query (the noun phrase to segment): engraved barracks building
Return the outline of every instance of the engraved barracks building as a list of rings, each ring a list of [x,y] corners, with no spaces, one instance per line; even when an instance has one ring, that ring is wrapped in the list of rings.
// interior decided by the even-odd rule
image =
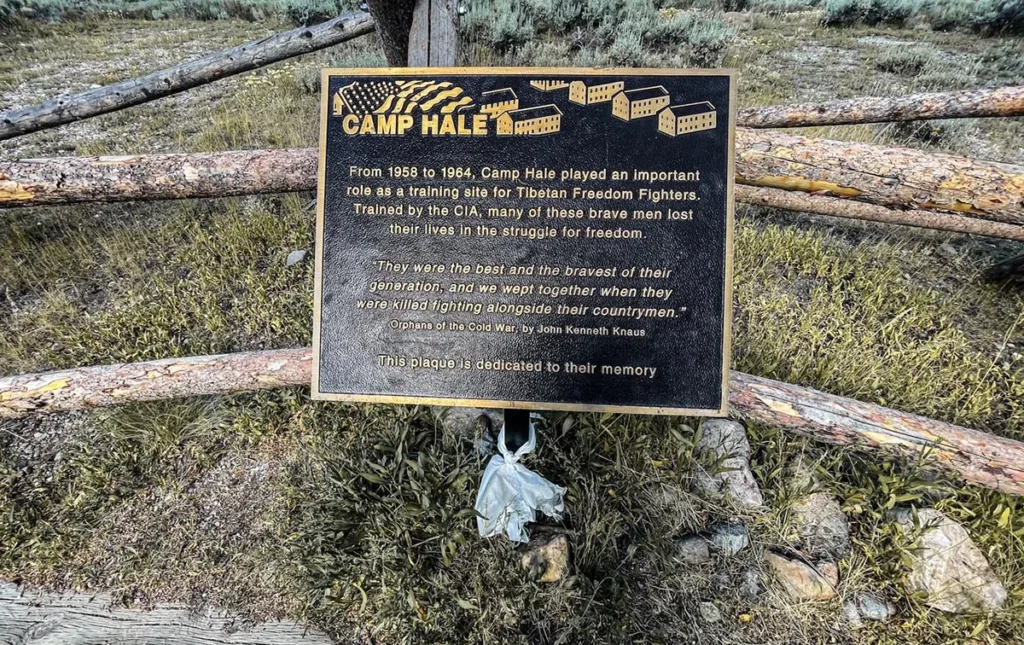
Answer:
[[[559,79],[554,80],[534,80],[530,81],[530,85],[535,88],[542,91],[551,91],[569,87],[569,82]]]
[[[506,112],[500,115],[497,120],[497,135],[540,135],[553,133],[560,130],[562,113],[555,104],[550,104]]]
[[[569,86],[569,100],[580,105],[589,105],[609,101],[613,96],[624,88],[624,82],[620,81],[596,85],[588,86],[582,81],[572,81]]]
[[[717,124],[716,108],[708,101],[667,107],[659,115],[658,130],[670,136],[682,135],[699,131],[714,129]]]
[[[490,118],[496,118],[502,113],[509,111],[518,109],[519,105],[519,100],[514,91],[510,88],[503,88],[482,93],[480,101],[480,112],[489,115]]]
[[[619,92],[613,98],[613,115],[625,121],[652,116],[669,105],[670,97],[666,89],[662,86],[649,87]]]

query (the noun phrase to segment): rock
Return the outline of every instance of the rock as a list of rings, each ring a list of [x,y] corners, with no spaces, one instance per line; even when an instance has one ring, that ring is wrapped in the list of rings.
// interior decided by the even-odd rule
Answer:
[[[852,629],[860,629],[865,626],[857,608],[857,603],[852,598],[844,602],[842,606],[843,615]]]
[[[885,622],[895,615],[897,609],[891,603],[872,594],[868,593],[859,593],[856,598],[856,604],[860,616],[866,620]]]
[[[764,503],[763,497],[749,466],[750,447],[743,426],[737,422],[726,419],[709,419],[702,424],[702,436],[696,447],[697,455],[706,463],[721,461],[716,472],[710,473],[704,468],[699,468],[694,481],[695,492],[712,501],[729,501],[741,510],[753,510],[762,508]]]
[[[950,613],[960,613],[996,610],[1002,608],[1007,599],[1006,589],[994,573],[985,557],[962,526],[934,508],[917,511],[921,530],[910,554],[911,560],[910,571],[904,583],[910,593],[923,592],[929,597],[924,601],[928,606]],[[892,512],[891,517],[908,536],[917,534],[911,509],[902,508]]]
[[[710,534],[710,539],[716,550],[726,556],[731,556],[735,555],[748,546],[749,540],[747,529],[741,524],[719,524],[712,527]]]
[[[289,267],[302,262],[307,258],[308,252],[305,250],[292,250],[287,257],[286,264]]]
[[[829,562],[818,564],[816,568],[797,560],[791,560],[776,553],[768,553],[765,558],[772,570],[776,579],[791,598],[798,601],[811,600],[827,600],[835,597],[838,583],[838,567],[833,563]]]
[[[726,591],[733,588],[732,580],[729,574],[724,572],[718,572],[712,575],[712,582],[720,591]]]
[[[845,617],[854,629],[862,628],[865,621],[886,622],[896,614],[896,607],[890,603],[870,593],[863,592],[843,602],[843,612]]]
[[[676,559],[688,565],[697,565],[709,562],[711,558],[707,542],[704,538],[696,535],[679,537],[675,541],[673,554]]]
[[[796,533],[792,536],[795,545],[811,558],[840,559],[849,552],[850,544],[848,520],[835,497],[823,490],[821,484],[812,467],[802,459],[798,459],[790,465],[787,486],[789,490],[801,495],[790,507],[791,521]]]
[[[952,245],[948,243],[944,243],[939,246],[937,250],[939,254],[949,259],[956,258],[959,254],[956,248]]]
[[[835,559],[839,559],[848,553],[850,548],[849,523],[838,501],[828,493],[818,492],[809,495],[795,502],[791,508],[792,520],[797,532],[799,546],[809,556],[815,558],[827,557]]]
[[[500,410],[490,409],[453,407],[451,408],[434,408],[435,414],[446,431],[471,436],[478,436],[482,434],[493,434],[495,440],[503,424],[503,415]]]
[[[537,540],[531,544],[529,551],[522,556],[521,563],[523,568],[529,571],[530,575],[541,582],[552,583],[560,581],[565,575],[568,570],[569,562],[569,541],[565,535],[558,535],[553,538],[545,540]]]
[[[744,599],[749,600],[755,599],[762,593],[761,575],[756,569],[749,569],[743,572],[738,590],[739,596]]]
[[[722,618],[721,613],[717,606],[711,602],[701,602],[698,607],[698,610],[703,620],[708,623],[715,623],[720,622]]]

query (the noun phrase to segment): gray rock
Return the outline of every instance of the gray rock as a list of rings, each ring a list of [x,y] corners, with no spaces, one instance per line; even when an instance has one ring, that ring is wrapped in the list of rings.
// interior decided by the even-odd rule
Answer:
[[[740,510],[762,509],[764,502],[762,494],[749,466],[750,446],[742,424],[726,419],[708,419],[701,425],[702,435],[696,447],[696,453],[704,464],[718,462],[718,467],[711,472],[704,468],[699,468],[694,479],[695,491],[707,499],[718,502],[725,501],[730,502]]]
[[[289,267],[302,262],[307,258],[308,252],[305,250],[293,250],[288,254],[285,265]]]
[[[838,501],[828,493],[816,492],[796,501],[791,508],[791,517],[798,536],[799,547],[808,555],[814,558],[829,557],[837,560],[847,554],[850,548],[849,523]]]
[[[710,540],[716,550],[726,556],[732,556],[737,554],[749,545],[749,538],[747,530],[742,524],[719,524],[712,527],[710,534]]]
[[[698,610],[703,620],[708,623],[716,623],[721,621],[722,617],[721,612],[715,604],[711,602],[701,602],[698,607]]]
[[[820,563],[814,566],[773,553],[768,553],[766,559],[774,574],[776,579],[790,598],[797,601],[818,600],[827,600],[835,597],[838,583],[838,568],[836,564],[829,562]]]
[[[493,434],[495,440],[503,424],[503,415],[500,410],[492,409],[452,407],[453,408],[434,408],[435,415],[446,431],[469,436],[475,436],[483,434]]]
[[[749,600],[756,599],[762,593],[763,589],[761,582],[761,575],[756,569],[749,569],[743,572],[738,590],[739,596],[744,599]]]
[[[950,613],[985,612],[1000,609],[1008,599],[1006,589],[994,573],[985,557],[962,526],[935,509],[918,510],[920,534],[914,542],[909,573],[904,583],[911,593],[923,592],[927,594],[926,605]],[[909,535],[918,535],[910,508],[894,510],[889,516]]]
[[[848,519],[843,513],[838,500],[824,489],[811,464],[800,458],[790,464],[788,470],[787,489],[793,493],[800,495],[790,508],[790,516],[794,533],[790,536],[795,544],[808,556],[813,558],[840,559],[848,553],[850,548],[849,527]]]
[[[861,629],[864,625],[863,621],[858,611],[856,601],[852,599],[849,599],[843,602],[842,609],[843,615],[852,629]]]
[[[863,592],[843,602],[843,614],[853,629],[858,629],[864,626],[864,621],[886,622],[896,614],[896,607],[889,602],[870,593]]]
[[[948,243],[944,243],[939,246],[937,250],[939,254],[949,259],[956,258],[959,254],[956,248],[952,245]]]
[[[674,557],[678,560],[686,564],[695,565],[703,564],[709,562],[711,558],[707,542],[704,538],[696,535],[690,535],[681,537],[676,539],[674,545]]]
[[[872,594],[868,593],[861,593],[856,596],[856,603],[858,612],[863,619],[872,621],[885,622],[895,615],[897,609],[891,603]]]
[[[712,582],[719,590],[726,591],[733,588],[732,580],[728,573],[722,572],[718,572],[712,575]]]

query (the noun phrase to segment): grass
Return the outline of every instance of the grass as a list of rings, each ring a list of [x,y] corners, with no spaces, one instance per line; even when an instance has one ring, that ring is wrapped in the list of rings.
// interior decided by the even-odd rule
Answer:
[[[303,619],[341,639],[371,634],[381,642],[619,643],[700,642],[873,643],[1013,642],[1024,629],[1024,507],[1013,497],[937,478],[920,465],[818,444],[766,427],[750,427],[754,472],[768,499],[770,512],[745,518],[755,538],[752,549],[703,569],[683,567],[671,560],[672,538],[733,517],[732,512],[689,495],[697,420],[612,415],[547,414],[530,466],[569,489],[564,530],[573,546],[573,575],[558,586],[536,584],[519,566],[520,551],[504,541],[478,539],[470,511],[482,466],[472,431],[448,428],[431,409],[408,406],[357,406],[311,402],[299,388],[221,398],[141,404],[103,411],[0,424],[0,576],[34,583],[112,591],[125,602],[179,601],[233,608],[253,619],[284,615]],[[1024,439],[1024,298],[1018,288],[985,282],[980,269],[1019,247],[947,235],[742,208],[736,229],[735,368]],[[313,223],[303,195],[11,211],[0,232],[0,375],[94,363],[309,344],[311,265],[284,266],[291,249],[312,249]],[[779,12],[751,22],[721,54],[744,72],[740,98],[753,104],[949,87],[1020,83],[1024,78],[1013,40],[863,26],[822,28],[814,15]],[[325,65],[377,66],[384,61],[372,42],[365,39],[161,102],[0,145],[6,155],[112,153],[315,145],[317,105],[316,69]],[[840,597],[864,590],[882,591],[899,605],[900,619],[852,634],[838,618],[840,602],[792,606],[770,584],[758,599],[741,598],[736,589],[746,570],[759,570],[763,550],[789,545],[791,490],[785,471],[797,459],[810,461],[851,518],[855,548],[842,563]],[[1012,594],[1008,609],[994,616],[947,616],[930,612],[901,586],[910,541],[883,522],[888,509],[906,503],[936,506],[965,525]],[[198,38],[245,41],[266,24],[109,21],[91,33],[72,23],[19,33],[0,65],[0,92],[62,86],[74,51],[94,79],[123,75],[116,37],[148,39],[171,48]],[[930,124],[939,134],[888,126],[812,129],[811,135],[917,145],[1013,161],[1024,133],[1013,120]],[[563,64],[574,35],[551,32],[499,53],[477,41],[469,61]],[[725,620],[709,627],[696,617],[697,602],[715,600]],[[691,55],[648,42],[643,55],[665,62]],[[615,40],[580,48],[578,57],[606,56]]]

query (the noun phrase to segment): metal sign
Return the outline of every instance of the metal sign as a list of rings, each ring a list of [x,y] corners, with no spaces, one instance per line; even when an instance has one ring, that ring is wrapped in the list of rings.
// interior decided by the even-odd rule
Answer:
[[[735,85],[733,72],[722,70],[648,70],[406,68],[373,70],[329,69],[323,74],[316,259],[313,397],[330,400],[644,413],[724,415],[726,408],[730,333]]]

